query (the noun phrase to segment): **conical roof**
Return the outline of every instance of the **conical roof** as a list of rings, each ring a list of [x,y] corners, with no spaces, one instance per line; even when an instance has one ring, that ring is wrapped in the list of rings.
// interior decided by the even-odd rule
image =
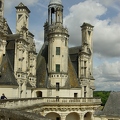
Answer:
[[[51,4],[61,4],[62,6],[62,1],[60,0],[50,0],[49,6]]]

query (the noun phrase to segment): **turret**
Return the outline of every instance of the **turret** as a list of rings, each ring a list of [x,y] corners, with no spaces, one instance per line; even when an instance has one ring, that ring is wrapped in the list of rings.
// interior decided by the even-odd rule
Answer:
[[[61,0],[51,0],[48,7],[48,21],[49,25],[56,23],[58,23],[62,24],[63,22],[63,8]]]
[[[82,87],[82,96],[85,97],[89,97],[93,96],[94,85],[93,70],[93,42],[92,38],[93,32],[93,26],[87,23],[83,23],[82,27],[81,25],[82,35],[82,43],[81,50],[79,56],[79,77]]]
[[[65,87],[65,84],[68,79],[68,41],[69,37],[67,29],[63,27],[63,8],[61,0],[51,0],[48,7],[48,27],[47,37],[48,43],[48,68],[49,80],[51,84],[51,85],[47,87],[57,87],[58,89],[58,85],[60,87]]]
[[[93,34],[93,26],[87,23],[83,23],[82,27],[81,25],[82,30],[81,28],[82,34],[82,52],[86,53],[86,55],[87,53],[90,58],[89,59],[89,66],[90,64],[89,69],[90,69],[89,72],[91,77],[93,74],[93,42],[92,38]]]
[[[16,32],[20,32],[21,30],[22,29],[27,30],[28,28],[29,15],[30,11],[27,6],[26,6],[22,3],[19,4],[19,5],[15,7],[16,9],[17,17],[16,28]]]
[[[29,68],[28,63],[28,48],[30,47],[28,47],[30,43],[29,42],[28,38],[29,38],[28,26],[28,22],[30,10],[22,3],[20,3],[16,8],[15,6],[16,10],[16,17],[17,15],[16,24],[16,33],[20,34],[20,36],[17,40],[16,38],[15,47],[15,58],[14,67],[14,71],[17,81],[19,85],[19,97],[25,97],[23,98],[27,97],[27,92],[26,88],[27,90],[28,76],[28,69],[29,71],[28,66]]]

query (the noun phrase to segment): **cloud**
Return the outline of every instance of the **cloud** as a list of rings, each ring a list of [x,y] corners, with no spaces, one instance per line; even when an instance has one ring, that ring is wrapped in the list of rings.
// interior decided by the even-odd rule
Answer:
[[[96,18],[104,14],[105,14],[105,13],[107,9],[105,7],[98,3],[91,0],[87,0],[89,1],[81,2],[78,4],[72,6],[69,11],[70,12],[64,19],[64,25],[67,26],[68,30],[69,30],[70,38],[70,44],[72,45],[76,45],[76,44],[80,45],[80,41],[81,37],[80,35],[81,31],[80,29],[82,29],[78,26],[80,26],[84,23],[82,22],[87,22],[93,24],[96,20]]]
[[[74,5],[70,8],[70,12],[64,19],[64,25],[68,28],[70,36],[70,45],[73,46],[80,45],[81,43],[81,34],[80,36],[81,31],[79,26],[80,26],[84,23],[82,22],[87,22],[93,25],[94,27],[93,39],[94,43],[94,51],[95,53],[100,55],[104,57],[106,56],[109,57],[120,57],[120,44],[119,40],[120,36],[120,28],[119,24],[115,23],[114,22],[113,20],[109,19],[100,19],[101,16],[105,15],[107,11],[107,7],[106,7],[99,3],[93,0],[88,0],[84,2],[80,2],[79,4]],[[113,2],[112,0],[110,1]],[[118,17],[119,19],[119,16]]]
[[[36,45],[36,49],[37,53],[39,52],[42,46],[44,41],[43,42],[44,38],[44,31],[40,31],[37,35],[39,36],[36,36],[35,41]]]
[[[93,44],[94,52],[97,58],[96,65],[98,66],[94,66],[94,76],[96,80],[95,81],[96,90],[119,90],[120,81],[120,77],[119,72],[120,74],[120,67],[119,69],[120,63],[119,61],[115,61],[116,58],[120,58],[120,23],[119,18],[120,20],[120,14],[114,17],[112,14],[112,17],[106,14],[110,12],[108,8],[112,6],[113,7],[113,9],[117,10],[117,12],[120,10],[116,9],[116,3],[119,1],[115,2],[113,1],[115,0],[104,1],[106,0],[87,0],[85,1],[80,3],[72,6],[69,10],[69,14],[64,18],[64,25],[67,26],[67,27],[69,31],[70,37],[69,41],[71,46],[76,46],[81,45],[81,33],[80,26],[84,23],[82,22],[87,22],[93,25],[94,26],[93,37]],[[102,17],[104,16],[108,16],[106,18]],[[111,5],[114,5],[114,8],[113,6]]]
[[[35,39],[36,48],[36,52],[39,53],[41,46],[42,48],[43,42],[42,41]]]
[[[39,0],[5,0],[4,6],[5,8],[5,13],[7,13],[12,12],[13,8],[19,4],[21,2],[26,6],[33,6],[37,4]]]
[[[96,1],[102,4],[107,7],[112,7],[118,9],[120,4],[120,1],[118,0],[98,0]],[[97,0],[93,0],[95,1]]]
[[[94,67],[94,73],[95,81],[95,85],[97,89],[95,90],[119,90],[120,80],[120,73],[119,75],[120,71],[120,66],[119,68],[120,64],[120,61],[115,61],[117,62],[108,63],[110,62],[105,62],[102,64],[96,67]]]
[[[112,18],[112,22],[118,24],[119,26],[120,22],[120,12],[116,17]]]
[[[109,20],[102,20],[104,21],[98,20],[99,21],[95,23],[94,34],[93,38],[94,40],[94,52],[101,55],[101,56],[108,57],[120,57],[120,41],[119,43],[120,33],[119,35],[120,31],[120,26],[118,24],[112,23],[109,24]]]

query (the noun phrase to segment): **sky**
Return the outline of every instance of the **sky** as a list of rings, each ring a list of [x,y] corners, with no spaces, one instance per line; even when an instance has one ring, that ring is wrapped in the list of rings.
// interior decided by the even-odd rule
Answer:
[[[63,18],[64,24],[64,26],[68,28],[69,34],[70,35],[69,42],[69,46],[77,46],[81,45],[81,30],[80,26],[85,22],[89,23],[94,26],[93,37],[93,49],[94,53],[93,66],[93,70],[95,81],[96,90],[116,91],[120,91],[120,6],[120,0],[62,0],[62,3],[64,7],[64,13],[63,11],[64,20]],[[13,33],[15,33],[16,19],[16,11],[15,6],[16,6],[21,2],[29,8],[31,12],[30,14],[29,21],[29,31],[33,33],[35,36],[35,40],[37,49],[37,53],[39,51],[43,43],[44,39],[43,40],[44,34],[44,27],[43,29],[44,24],[48,18],[48,5],[50,1],[51,0],[5,0],[5,7],[4,16],[6,19]]]

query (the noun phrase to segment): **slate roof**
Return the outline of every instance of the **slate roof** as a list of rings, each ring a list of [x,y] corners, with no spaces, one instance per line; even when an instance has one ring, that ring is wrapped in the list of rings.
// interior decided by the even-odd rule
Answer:
[[[19,9],[26,9],[28,12],[29,14],[31,12],[27,6],[25,6],[22,2],[17,6],[14,8]]]
[[[74,54],[78,54],[81,49],[81,46],[75,46],[77,47],[73,47],[69,48],[69,53],[70,55]]]
[[[13,85],[18,86],[17,82],[14,76],[14,72],[12,66],[10,62],[10,60],[8,56],[8,54],[6,51],[5,57],[4,55],[2,60],[1,67],[1,72],[0,81],[0,85]]]
[[[111,92],[109,97],[103,110],[103,114],[109,116],[109,115],[112,116],[110,115],[115,116],[120,116],[120,92]]]
[[[7,40],[6,50],[6,54],[2,56],[4,57],[0,58],[1,59],[0,74],[0,85],[11,85],[18,86],[18,84],[15,78],[14,73],[14,56],[15,44],[15,40]],[[8,34],[12,34],[12,32],[10,28],[9,27],[8,25]]]
[[[81,46],[76,46],[78,47],[73,47],[69,48],[69,55],[75,70],[78,77],[78,56],[81,49]]]
[[[47,87],[47,67],[46,67],[48,59],[47,57],[48,53],[48,47],[47,42],[45,42],[42,47],[37,57],[37,62],[36,71],[37,69],[36,74],[37,78],[36,85],[38,88],[40,87],[44,88]]]
[[[68,74],[70,82],[69,83],[71,88],[76,88],[80,87],[77,77],[77,74],[71,61],[69,57],[68,64]]]
[[[43,45],[37,57],[37,70],[36,74],[37,76],[37,80],[36,84],[37,88],[45,88],[47,87],[48,79],[47,62],[48,64],[48,47],[47,43],[48,45],[47,40]],[[79,83],[77,79],[77,74],[75,69],[69,56],[68,61],[68,74],[69,78],[68,76],[69,79],[66,81],[65,88],[71,88],[69,87],[73,88],[80,87],[79,84]]]
[[[8,56],[9,61],[11,65],[12,69],[14,69],[14,62],[15,48],[15,40],[11,40],[13,41],[7,41],[6,52]]]
[[[111,92],[106,103],[104,108],[103,111],[98,111],[94,114],[98,116],[102,115],[116,117],[120,117],[120,92]]]

